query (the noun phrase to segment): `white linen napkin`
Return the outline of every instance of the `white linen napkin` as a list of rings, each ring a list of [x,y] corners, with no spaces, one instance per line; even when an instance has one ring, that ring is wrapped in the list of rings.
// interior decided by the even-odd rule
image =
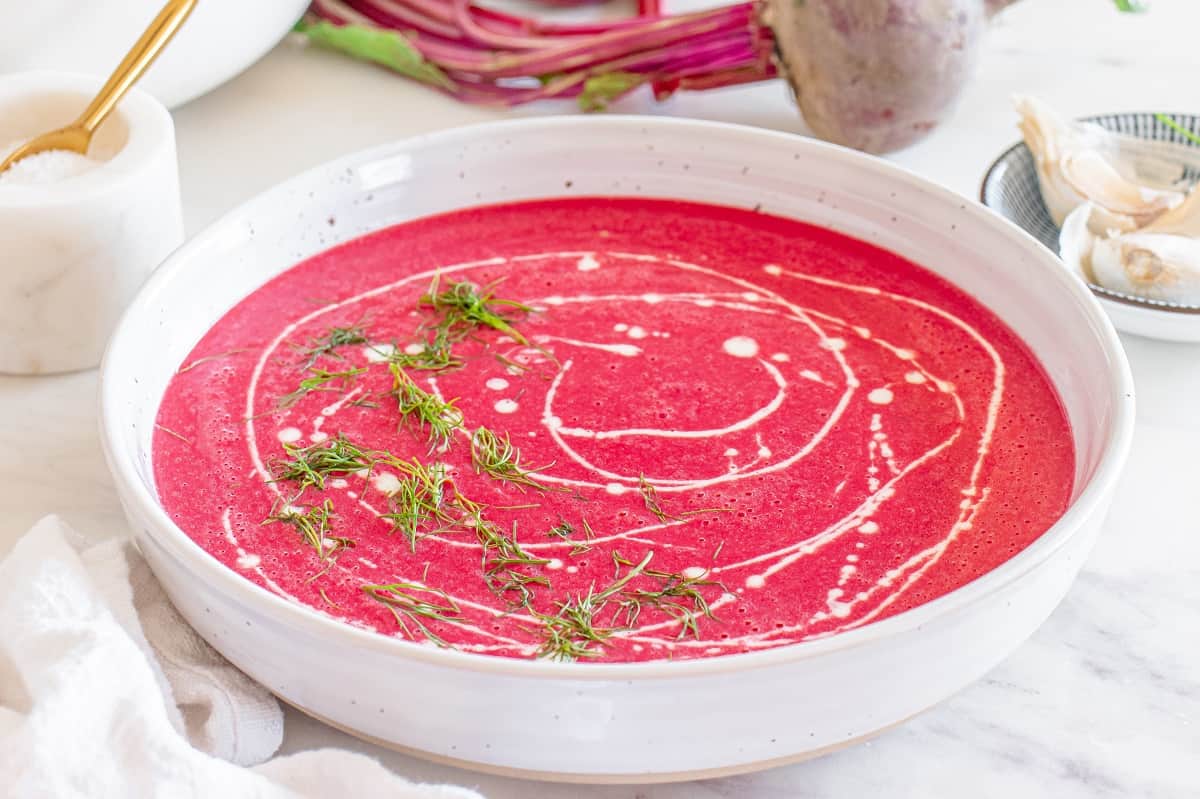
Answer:
[[[401,799],[481,799],[476,792],[454,787],[416,785],[395,776],[370,757],[333,749],[311,751],[263,762],[275,752],[282,740],[283,716],[276,700],[211,649],[175,611],[136,549],[125,539],[91,545],[56,517],[46,517],[29,531],[0,565],[0,797],[52,799],[63,797],[199,797],[283,799],[302,797],[385,796]]]

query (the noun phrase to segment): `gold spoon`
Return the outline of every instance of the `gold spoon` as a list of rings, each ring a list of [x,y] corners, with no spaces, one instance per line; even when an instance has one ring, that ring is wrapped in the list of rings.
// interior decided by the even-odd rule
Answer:
[[[65,127],[39,136],[18,148],[0,163],[0,174],[17,162],[25,158],[52,150],[64,150],[86,155],[96,130],[152,64],[189,16],[198,0],[170,0],[146,30],[94,99],[76,121]]]

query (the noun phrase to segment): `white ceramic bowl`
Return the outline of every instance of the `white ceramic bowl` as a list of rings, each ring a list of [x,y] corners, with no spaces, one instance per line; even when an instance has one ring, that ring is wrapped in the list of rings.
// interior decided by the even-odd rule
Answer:
[[[0,73],[52,69],[108,76],[162,6],[162,0],[35,0],[0,0]],[[225,82],[258,60],[283,38],[303,13],[310,0],[205,0],[199,3],[186,25],[139,85],[169,107],[177,106]]]
[[[757,129],[676,120],[608,117],[527,120],[449,131],[350,156],[293,179],[236,210],[181,249],[156,273],[127,315],[110,345],[102,381],[103,440],[121,497],[144,553],[182,614],[234,663],[289,702],[314,715],[390,746],[486,770],[579,781],[644,781],[693,778],[760,768],[845,746],[921,712],[983,675],[1030,635],[1060,601],[1093,543],[1127,452],[1133,425],[1132,383],[1126,360],[1111,325],[1084,286],[1055,265],[1052,255],[1019,229],[981,207],[890,165],[841,148]],[[1074,504],[1051,530],[1000,568],[935,601],[842,635],[761,652],[674,663],[580,664],[511,660],[422,647],[349,627],[272,595],[212,559],[175,526],[156,501],[150,453],[156,407],[172,374],[207,328],[247,293],[306,256],[384,225],[482,202],[564,194],[640,193],[753,207],[833,227],[897,252],[937,271],[987,303],[1030,344],[1060,391],[1072,424],[1078,456]]]

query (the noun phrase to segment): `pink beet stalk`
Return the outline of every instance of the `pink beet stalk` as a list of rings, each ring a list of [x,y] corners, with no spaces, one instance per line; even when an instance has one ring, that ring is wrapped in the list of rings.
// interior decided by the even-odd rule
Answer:
[[[641,0],[637,17],[604,23],[552,24],[484,9],[467,0],[315,0],[308,21],[321,20],[340,26],[359,26],[394,31],[447,79],[437,87],[458,98],[473,103],[513,105],[547,98],[584,96],[588,108],[599,108],[644,84],[653,84],[657,96],[665,97],[702,73],[707,87],[745,82],[749,73],[761,80],[776,76],[770,35],[757,20],[757,8],[752,2],[698,13],[661,16],[656,0]]]
[[[553,98],[576,98],[587,109],[596,110],[646,84],[660,101],[679,90],[704,90],[783,77],[791,84],[808,126],[820,137],[874,153],[904,147],[925,135],[947,115],[971,72],[986,17],[1015,0],[754,0],[696,13],[663,14],[659,0],[638,0],[636,16],[623,20],[580,23],[553,23],[481,7],[472,0],[315,0],[301,29],[316,41],[390,66],[466,102],[506,106]],[[552,5],[573,5],[604,0],[541,0]]]

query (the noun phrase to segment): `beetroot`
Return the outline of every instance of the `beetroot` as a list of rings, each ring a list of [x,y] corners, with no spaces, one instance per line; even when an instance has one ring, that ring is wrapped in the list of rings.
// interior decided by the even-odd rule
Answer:
[[[985,20],[984,5],[977,0],[767,0],[763,18],[776,33],[778,60],[795,94],[806,123],[819,137],[870,152],[888,152],[911,144],[933,129],[951,108],[971,72]]]
[[[701,12],[663,15],[658,0],[640,0],[636,17],[592,23],[559,24],[503,13],[467,0],[316,0],[299,28],[314,42],[380,63],[469,103],[509,106],[547,98],[575,97],[586,110],[596,110],[646,84],[660,100],[679,90],[698,90],[771,79],[782,73],[791,85],[809,127],[821,138],[871,152],[888,152],[921,139],[947,115],[971,72],[987,16],[1015,0],[756,0]],[[589,0],[544,0],[557,6]],[[1131,0],[1114,0],[1123,8]]]

